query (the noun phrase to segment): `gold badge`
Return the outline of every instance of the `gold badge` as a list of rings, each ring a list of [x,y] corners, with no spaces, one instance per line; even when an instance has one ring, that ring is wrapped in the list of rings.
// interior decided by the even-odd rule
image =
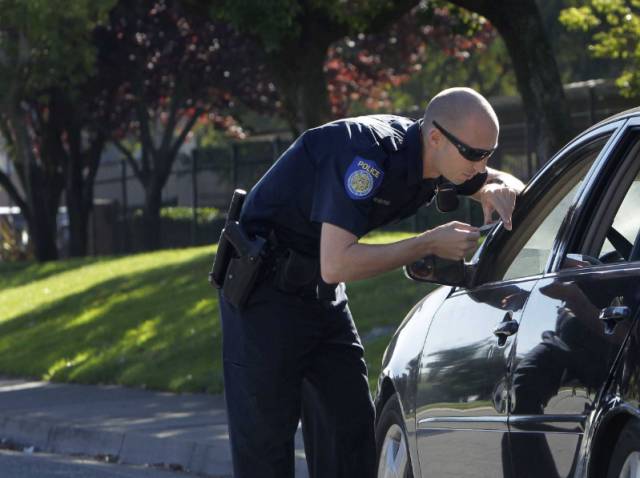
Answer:
[[[354,195],[359,196],[365,196],[372,190],[373,186],[373,179],[371,175],[368,171],[362,170],[357,170],[350,175],[348,182],[349,188]]]

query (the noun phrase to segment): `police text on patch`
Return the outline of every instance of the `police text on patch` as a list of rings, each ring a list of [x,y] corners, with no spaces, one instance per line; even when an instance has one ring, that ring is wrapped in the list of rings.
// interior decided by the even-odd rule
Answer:
[[[379,178],[382,172],[372,166],[363,160],[359,160],[361,161],[358,161],[358,167],[364,169],[370,173],[374,178]]]

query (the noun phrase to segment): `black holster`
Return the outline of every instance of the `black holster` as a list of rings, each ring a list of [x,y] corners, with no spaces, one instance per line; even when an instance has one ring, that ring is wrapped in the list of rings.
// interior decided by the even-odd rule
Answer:
[[[222,296],[233,306],[239,310],[243,309],[247,302],[250,295],[253,290],[262,267],[262,258],[252,263],[247,256],[232,258],[229,263],[222,291]]]
[[[238,221],[246,193],[243,189],[235,189],[230,205],[225,226],[220,235],[217,253],[209,277],[210,283],[217,288],[222,290],[222,296],[233,306],[238,309],[242,309],[247,301],[263,268],[263,264],[266,253],[266,240],[260,237],[250,238],[243,231]]]
[[[233,248],[225,236],[226,227],[231,223],[239,219],[242,207],[247,194],[243,189],[236,189],[233,194],[228,211],[225,227],[221,232],[218,242],[218,247],[209,276],[209,282],[218,289],[222,288],[224,281],[226,271],[233,256]]]
[[[223,233],[225,238],[233,247],[235,254],[230,260],[225,274],[222,289],[222,296],[237,309],[243,309],[257,281],[263,270],[265,258],[267,251],[267,240],[259,236],[250,239],[243,231],[238,221],[228,223]]]

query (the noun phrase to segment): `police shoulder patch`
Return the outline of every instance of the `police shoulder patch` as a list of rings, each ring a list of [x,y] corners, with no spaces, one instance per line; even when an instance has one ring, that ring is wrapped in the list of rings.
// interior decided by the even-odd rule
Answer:
[[[345,174],[344,182],[346,190],[350,198],[357,200],[366,199],[370,197],[378,188],[382,182],[384,173],[375,161],[366,159],[356,155]]]

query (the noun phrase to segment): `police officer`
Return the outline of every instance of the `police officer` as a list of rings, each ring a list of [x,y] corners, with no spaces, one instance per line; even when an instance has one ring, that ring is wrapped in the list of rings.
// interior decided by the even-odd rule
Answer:
[[[383,245],[362,245],[358,239],[375,228],[414,214],[418,208],[430,202],[444,180],[454,184],[458,193],[481,201],[487,222],[495,210],[509,230],[516,196],[523,186],[519,180],[503,172],[487,168],[487,162],[497,145],[498,120],[487,100],[470,88],[452,88],[439,93],[427,106],[423,119],[416,122],[395,115],[372,115],[335,121],[304,132],[250,191],[242,210],[240,224],[248,235],[269,238],[271,246],[263,272],[243,307],[235,307],[220,296],[223,337],[224,380],[235,478],[285,478],[294,477],[294,436],[302,414],[309,472],[313,478],[375,477],[374,407],[369,392],[363,349],[349,309],[344,282],[372,277],[430,255],[459,260],[476,247],[479,229],[459,222],[448,223],[405,240]]]

